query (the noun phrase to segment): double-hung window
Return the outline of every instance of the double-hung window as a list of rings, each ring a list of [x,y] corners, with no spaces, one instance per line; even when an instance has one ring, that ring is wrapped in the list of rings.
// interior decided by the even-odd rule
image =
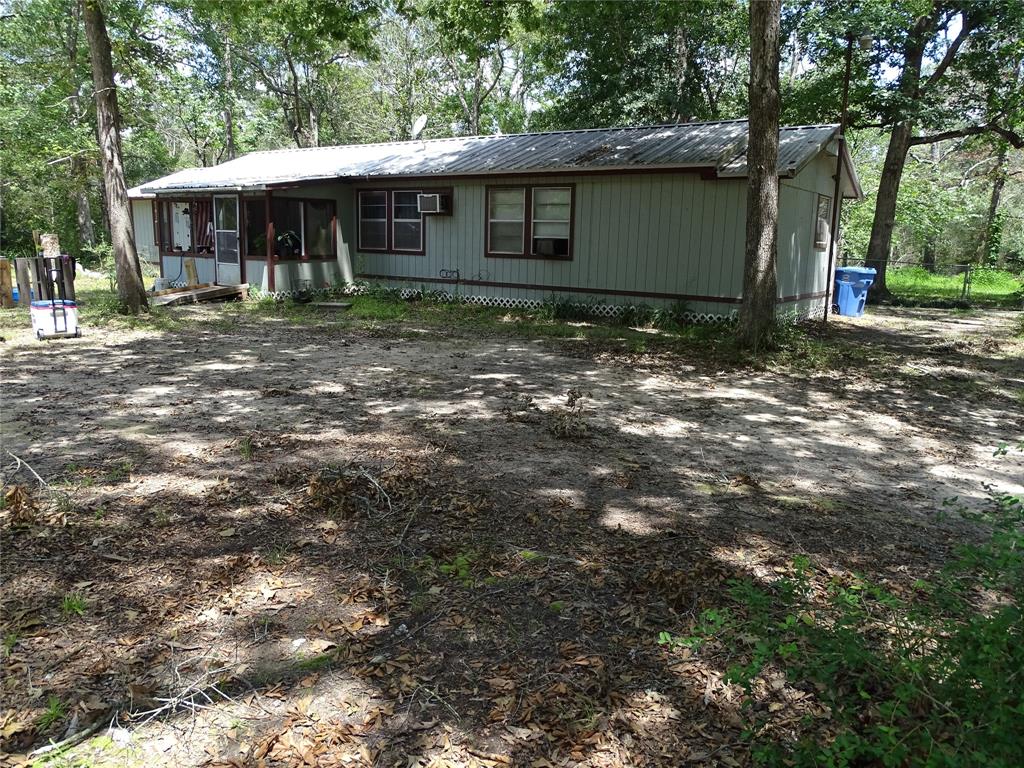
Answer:
[[[509,188],[511,189],[489,189],[488,214],[488,253],[495,254],[522,255],[525,241],[526,211],[526,188]]]
[[[412,190],[362,190],[358,192],[358,250],[363,251],[372,251],[417,254],[424,254],[424,216],[419,212],[418,198],[422,190]]]
[[[571,187],[537,187],[532,190],[532,221],[531,236],[532,254],[540,257],[565,258],[569,256],[572,192]]]
[[[388,191],[362,191],[358,193],[359,224],[358,233],[358,244],[360,250],[367,250],[386,251],[388,238]]]
[[[418,207],[418,199],[420,192],[416,191],[392,191],[392,247],[394,251],[423,252],[423,219]]]
[[[559,259],[572,259],[572,232],[574,188],[570,185],[536,185],[530,186],[487,188],[486,256],[495,257],[517,257]]]

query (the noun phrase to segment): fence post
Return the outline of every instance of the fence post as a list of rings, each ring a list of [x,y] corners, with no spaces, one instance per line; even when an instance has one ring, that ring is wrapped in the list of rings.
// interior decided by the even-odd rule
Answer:
[[[965,268],[963,286],[961,296],[961,300],[968,300],[970,293],[970,281],[972,266],[969,262]]]

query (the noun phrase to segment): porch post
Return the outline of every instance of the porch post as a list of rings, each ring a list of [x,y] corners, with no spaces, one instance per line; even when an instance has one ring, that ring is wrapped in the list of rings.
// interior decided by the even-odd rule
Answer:
[[[266,259],[267,281],[268,291],[273,293],[276,289],[276,283],[274,257],[274,244],[275,232],[271,214],[272,191],[268,189],[265,193],[266,246]]]

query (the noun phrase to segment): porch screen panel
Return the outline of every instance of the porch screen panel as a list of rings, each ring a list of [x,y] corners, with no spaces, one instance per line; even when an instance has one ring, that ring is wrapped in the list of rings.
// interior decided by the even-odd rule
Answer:
[[[334,207],[333,202],[328,200],[316,201],[305,202],[305,252],[308,257],[329,257],[334,255],[333,250],[332,223],[334,215]]]
[[[192,213],[196,243],[196,252],[211,252],[213,248],[213,238],[212,203],[208,201],[197,200],[192,202],[190,208]],[[232,211],[232,223],[235,215]]]
[[[488,252],[495,253],[522,254],[524,250],[525,214],[525,188],[491,189],[488,195]]]
[[[165,202],[167,216],[164,231],[164,238],[169,244],[168,251],[175,252],[188,253],[192,252],[192,221],[193,207],[184,202]]]
[[[264,200],[246,200],[244,204],[245,208],[245,253],[251,257],[263,258],[266,254],[266,204]]]
[[[217,261],[227,264],[237,264],[239,261],[238,244],[238,238],[236,232],[232,231],[219,231],[216,233],[217,241]]]
[[[158,201],[159,237],[159,247],[162,252],[169,252],[173,250],[173,219],[171,203],[164,201]]]
[[[421,251],[423,246],[422,237],[422,217],[418,210],[418,199],[419,191],[394,191],[393,196],[393,250],[408,251]]]
[[[360,191],[359,196],[359,248],[370,250],[387,250],[387,219],[388,193],[384,191]]]
[[[274,198],[272,202],[271,213],[275,229],[275,254],[281,259],[298,258],[302,253],[302,204],[300,200],[285,198]]]

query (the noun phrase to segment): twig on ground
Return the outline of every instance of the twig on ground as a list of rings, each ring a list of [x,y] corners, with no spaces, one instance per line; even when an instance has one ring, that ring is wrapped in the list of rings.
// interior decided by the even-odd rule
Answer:
[[[394,511],[390,497],[373,476],[363,468],[358,474],[359,474],[366,478],[377,490],[379,494],[383,497],[387,504],[388,508],[388,513],[380,518],[382,519],[391,515]]]
[[[103,716],[96,719],[92,724],[72,735],[66,738],[37,749],[28,754],[28,759],[33,759],[56,752],[63,751],[77,745],[97,732],[103,725],[106,721],[108,715],[104,714]],[[113,711],[111,709],[108,714]]]
[[[23,467],[29,471],[36,479],[40,485],[42,487],[48,490],[52,490],[51,486],[25,461],[13,453],[9,449],[5,452],[14,459],[16,464],[16,471],[19,471]]]

